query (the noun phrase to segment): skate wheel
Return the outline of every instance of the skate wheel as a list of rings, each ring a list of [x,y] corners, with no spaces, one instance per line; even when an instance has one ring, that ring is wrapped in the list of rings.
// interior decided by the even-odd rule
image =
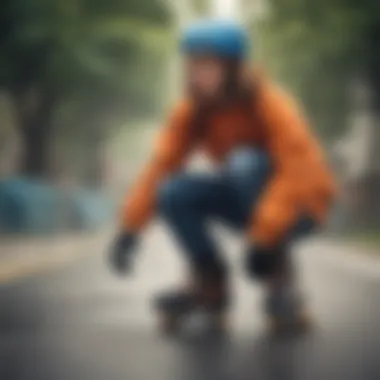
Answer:
[[[296,325],[297,330],[302,331],[308,331],[312,329],[314,325],[314,320],[312,315],[309,310],[305,309],[306,310],[302,310],[299,315],[297,320]]]
[[[298,332],[303,333],[309,331],[314,325],[312,317],[308,310],[304,310],[300,312],[296,318],[292,320],[288,320],[281,318],[270,316],[268,317],[267,328],[269,333],[274,335],[278,335],[284,333],[294,333]]]
[[[274,317],[268,317],[267,324],[267,331],[272,335],[276,335],[281,333],[286,329],[286,325],[282,319]]]
[[[220,332],[225,333],[229,331],[230,329],[230,321],[228,316],[224,314],[219,315],[215,316],[214,325],[216,330]]]

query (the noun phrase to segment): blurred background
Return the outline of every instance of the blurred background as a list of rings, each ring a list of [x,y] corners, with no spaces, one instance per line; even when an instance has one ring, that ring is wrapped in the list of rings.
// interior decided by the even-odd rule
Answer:
[[[115,284],[104,272],[104,264],[76,263],[84,253],[102,253],[123,194],[146,158],[154,135],[171,105],[181,92],[181,67],[176,45],[179,31],[194,19],[201,17],[236,18],[246,25],[253,38],[252,60],[299,99],[324,145],[341,186],[341,193],[324,236],[309,245],[317,258],[320,251],[354,272],[355,276],[349,279],[334,273],[329,281],[325,276],[335,264],[319,262],[313,278],[322,318],[339,337],[334,342],[342,342],[346,339],[374,344],[380,336],[377,319],[380,270],[376,253],[380,253],[380,2],[374,0],[2,0],[0,6],[0,332],[0,378],[95,379],[102,371],[94,365],[95,357],[110,358],[96,345],[102,340],[127,352],[130,344],[118,340],[115,325],[124,330],[136,325],[121,320],[128,297],[129,310],[140,310],[137,302],[169,276],[176,277],[175,253],[162,260],[149,255],[141,266],[141,278],[125,293],[126,284]],[[349,351],[344,363],[353,357],[361,362],[354,367],[347,366],[342,378],[379,379],[374,358]],[[104,335],[83,339],[61,340],[67,332],[66,320],[82,329],[100,309],[102,316],[94,326],[104,328]],[[289,347],[277,348],[269,362],[280,367],[281,377],[275,370],[259,378],[297,378],[292,369],[277,360]],[[174,251],[161,233],[153,230],[145,251]],[[107,371],[102,378],[146,379],[148,375],[120,370],[113,378]],[[355,287],[358,267],[371,274],[371,286],[365,280]],[[94,352],[74,362],[68,352]],[[142,305],[136,321],[146,320],[149,313]],[[218,375],[203,377],[190,371],[185,378],[225,378]],[[23,364],[12,366],[8,359],[17,354]],[[140,352],[155,351],[156,347],[150,340]],[[166,266],[169,274],[164,271],[153,280],[157,266]],[[211,364],[219,362],[221,352],[212,351]],[[335,289],[326,300],[326,281]],[[124,360],[116,354],[113,370]],[[110,318],[103,315],[113,301]],[[197,364],[199,351],[194,351],[191,359]],[[305,266],[314,268],[313,260],[308,258]],[[241,319],[246,321],[248,313],[241,313]],[[337,325],[351,315],[349,322]],[[352,331],[359,331],[362,335],[352,336]]]
[[[159,127],[162,117],[179,94],[181,87],[180,62],[177,53],[176,39],[180,30],[197,17],[234,17],[244,22],[251,32],[254,41],[252,54],[255,62],[296,95],[302,102],[317,132],[323,140],[343,186],[343,196],[334,219],[334,227],[341,232],[353,231],[376,238],[380,222],[380,202],[376,199],[380,189],[379,170],[380,166],[378,121],[380,76],[379,71],[380,59],[377,47],[379,32],[379,5],[374,1],[325,1],[289,0],[280,2],[273,0],[138,0],[21,0],[5,1],[1,4],[0,104],[0,226],[2,234],[16,233],[29,234],[93,228],[106,222],[126,185],[139,158],[145,156],[151,140],[150,132]]]

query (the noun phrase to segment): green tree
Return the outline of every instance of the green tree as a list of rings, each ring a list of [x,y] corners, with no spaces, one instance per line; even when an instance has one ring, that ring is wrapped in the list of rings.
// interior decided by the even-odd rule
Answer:
[[[269,17],[258,26],[258,33],[262,40],[262,53],[265,60],[270,63],[272,69],[281,80],[294,89],[302,99],[315,123],[326,138],[340,134],[346,125],[346,118],[350,104],[348,87],[351,83],[351,78],[361,73],[373,77],[379,77],[379,50],[375,47],[379,37],[379,26],[380,5],[374,0],[366,0],[359,2],[352,0],[322,0],[318,1],[304,0],[269,0],[270,8]],[[380,89],[379,80],[372,77],[371,83],[375,88]]]
[[[159,82],[155,71],[164,61],[164,48],[170,34],[170,16],[159,1],[142,0],[4,0],[1,5],[0,20],[0,86],[10,93],[15,104],[17,126],[24,140],[24,155],[21,172],[30,176],[44,176],[49,171],[51,142],[54,126],[65,130],[58,132],[79,140],[83,143],[100,140],[109,126],[113,124],[121,112],[134,114],[155,108],[158,97],[153,95]],[[57,115],[62,115],[58,122],[54,121]]]

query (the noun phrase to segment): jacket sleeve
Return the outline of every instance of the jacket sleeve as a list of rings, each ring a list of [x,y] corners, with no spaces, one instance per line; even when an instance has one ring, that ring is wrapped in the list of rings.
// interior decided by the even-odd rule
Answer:
[[[319,173],[313,173],[313,167],[319,167],[317,161],[322,160],[321,150],[296,104],[284,93],[273,85],[268,85],[268,88],[264,89],[259,104],[259,111],[265,133],[266,147],[270,155],[273,167],[273,173],[268,185],[252,214],[251,223],[249,227],[249,234],[256,243],[265,246],[274,245],[280,241],[286,233],[296,222],[302,210],[301,201],[310,192],[311,178]],[[309,163],[317,163],[314,166]]]
[[[156,194],[159,187],[163,180],[168,176],[181,168],[192,147],[192,141],[190,128],[191,112],[191,106],[186,102],[182,102],[175,109],[163,130],[159,133],[152,156],[128,194],[125,199],[122,210],[122,227],[127,230],[136,232],[144,227],[154,215],[156,206]]]

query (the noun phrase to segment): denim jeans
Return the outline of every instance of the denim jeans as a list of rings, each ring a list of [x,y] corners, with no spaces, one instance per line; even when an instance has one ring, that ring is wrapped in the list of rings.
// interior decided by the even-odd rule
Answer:
[[[241,148],[231,153],[220,171],[214,174],[200,174],[180,173],[167,180],[160,189],[158,202],[160,214],[164,218],[191,261],[198,263],[213,263],[221,260],[217,245],[207,227],[210,221],[221,221],[239,231],[245,230],[260,196],[264,190],[272,171],[270,159],[266,153],[260,150],[249,148]],[[300,216],[300,222],[290,230],[286,239],[291,240],[304,235],[312,230],[314,223],[310,218]]]

